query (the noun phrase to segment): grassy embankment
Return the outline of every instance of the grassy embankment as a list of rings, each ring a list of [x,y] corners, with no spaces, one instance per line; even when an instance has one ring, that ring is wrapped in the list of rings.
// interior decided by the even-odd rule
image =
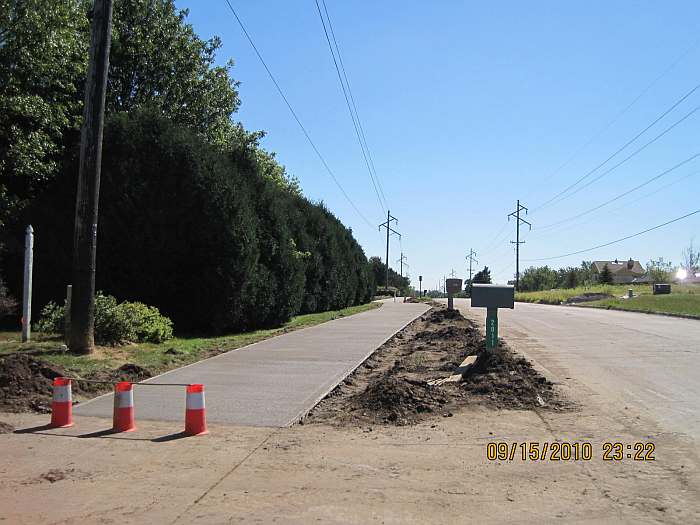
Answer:
[[[546,304],[560,304],[572,297],[588,293],[606,293],[613,297],[579,304],[582,306],[654,313],[662,313],[696,317],[700,318],[700,285],[684,285],[672,284],[672,293],[668,295],[653,295],[651,285],[599,285],[569,289],[558,289],[535,292],[524,292],[516,294],[516,301]],[[628,299],[624,298],[629,288],[633,288],[635,297]]]
[[[17,352],[25,352],[33,356],[63,367],[72,373],[83,376],[102,369],[113,369],[125,363],[132,363],[148,369],[154,374],[160,373],[192,363],[208,357],[292,331],[312,326],[380,307],[381,303],[375,302],[339,310],[296,316],[281,327],[215,337],[177,337],[160,344],[136,344],[113,347],[97,347],[95,353],[88,356],[76,356],[60,350],[63,341],[61,337],[33,333],[31,343],[21,344],[19,332],[0,332],[0,356]]]

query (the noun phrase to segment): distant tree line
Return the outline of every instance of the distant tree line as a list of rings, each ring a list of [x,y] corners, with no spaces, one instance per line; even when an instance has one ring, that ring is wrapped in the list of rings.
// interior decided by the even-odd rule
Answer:
[[[557,288],[573,288],[590,284],[596,281],[597,277],[595,275],[590,261],[583,261],[579,267],[569,267],[557,269],[550,268],[549,266],[533,267],[529,267],[520,275],[519,286],[520,291],[535,291],[552,289]],[[610,274],[610,281],[613,279]]]
[[[230,76],[232,64],[215,67],[215,53],[222,43],[217,39],[202,41],[185,21],[187,12],[177,10],[172,0],[115,0],[98,228],[97,288],[122,300],[134,300],[157,306],[181,330],[231,331],[278,325],[296,314],[339,308],[368,301],[375,291],[375,270],[352,234],[322,203],[313,203],[302,195],[296,180],[258,143],[265,133],[248,131],[231,119],[240,104],[236,81]],[[61,300],[70,281],[75,197],[84,80],[89,36],[88,11],[91,2],[80,0],[0,0],[0,248],[6,284],[13,296],[20,297],[24,226],[30,222],[35,228],[34,308],[36,313],[50,300]]]
[[[377,288],[383,290],[386,286],[386,265],[380,257],[374,256],[369,259],[370,270]],[[408,291],[410,287],[410,279],[402,276],[397,272],[390,268],[389,269],[389,286],[396,288],[400,291]]]

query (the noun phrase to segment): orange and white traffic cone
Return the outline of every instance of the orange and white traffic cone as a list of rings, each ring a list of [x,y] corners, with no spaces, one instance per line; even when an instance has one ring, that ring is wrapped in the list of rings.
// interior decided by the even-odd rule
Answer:
[[[73,425],[72,412],[72,403],[71,380],[67,378],[59,377],[54,379],[53,384],[53,389],[52,410],[50,426],[54,428],[70,427]]]
[[[120,382],[115,385],[114,400],[113,423],[113,432],[130,432],[136,430],[134,418],[133,384],[128,382]]]
[[[205,405],[204,385],[200,384],[192,384],[187,386],[186,395],[185,433],[186,434],[192,436],[208,434],[206,422]]]

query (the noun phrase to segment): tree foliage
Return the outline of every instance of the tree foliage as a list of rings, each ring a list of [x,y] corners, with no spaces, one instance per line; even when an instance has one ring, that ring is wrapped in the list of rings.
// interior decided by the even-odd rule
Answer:
[[[240,104],[236,81],[231,77],[232,61],[220,67],[214,62],[222,41],[200,39],[173,0],[115,0],[107,95],[98,235],[97,286],[121,300],[135,300],[158,306],[182,330],[240,330],[280,324],[296,313],[340,308],[366,301],[374,292],[373,272],[352,233],[323,205],[304,199],[298,184],[272,154],[259,146],[264,131],[248,131],[231,119]],[[6,223],[0,242],[6,254],[8,288],[16,297],[21,288],[22,229],[29,221],[35,226],[35,307],[62,298],[70,278],[78,150],[89,39],[90,0],[0,0],[0,223]]]
[[[152,108],[111,115],[105,128],[96,286],[119,298],[155,305],[181,330],[232,331],[279,325],[295,314],[346,307],[367,301],[372,295],[371,278],[366,257],[351,233],[322,205],[312,203],[265,176],[252,143],[232,145],[225,152],[190,129],[165,118]],[[77,173],[77,151],[73,151],[64,171],[51,186],[26,209],[23,224],[30,220],[35,228],[35,304],[40,305],[61,297],[70,278],[73,207]],[[15,262],[10,268],[21,268],[21,223],[14,226],[15,250],[10,250]],[[22,276],[15,270],[11,280],[19,285]]]
[[[603,267],[598,276],[598,282],[602,284],[609,284],[613,282],[613,276],[611,270],[606,262]]]
[[[0,225],[34,196],[57,172],[69,130],[75,132],[79,129],[83,102],[81,91],[87,63],[87,21],[84,2],[77,0],[0,0]]]
[[[369,265],[373,280],[376,285],[376,287],[383,290],[386,286],[386,265],[379,256],[374,256],[369,258]],[[397,288],[399,290],[406,290],[410,285],[410,279],[402,276],[391,268],[389,268],[389,286]]]
[[[656,260],[650,260],[646,265],[647,274],[653,283],[670,283],[673,269],[673,263],[664,261],[661,257]]]
[[[522,292],[546,290],[556,288],[573,288],[591,284],[594,280],[592,265],[591,261],[583,261],[579,267],[567,267],[556,270],[547,266],[527,268],[521,275],[519,285]]]
[[[476,273],[472,279],[473,283],[480,284],[488,284],[492,283],[490,271],[487,265],[484,268]]]
[[[6,212],[0,216],[0,222],[15,213],[41,190],[61,169],[61,159],[66,147],[72,147],[79,139],[78,132],[82,119],[83,95],[89,43],[89,12],[92,2],[87,0],[0,0],[0,209]],[[240,103],[236,81],[231,78],[232,61],[223,66],[215,66],[216,51],[221,47],[220,39],[201,40],[186,21],[188,10],[178,10],[173,0],[116,0],[114,4],[112,40],[106,102],[106,114],[136,110],[147,107],[192,130],[209,142],[223,146],[238,141],[245,132],[230,120]],[[253,134],[253,141],[262,134]]]

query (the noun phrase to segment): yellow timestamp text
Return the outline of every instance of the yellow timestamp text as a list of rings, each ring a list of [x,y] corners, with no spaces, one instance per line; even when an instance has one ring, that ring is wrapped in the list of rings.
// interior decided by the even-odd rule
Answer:
[[[612,462],[625,460],[642,461],[654,461],[655,444],[651,442],[639,442],[628,444],[620,442],[604,442],[600,448],[599,452],[595,455],[593,444],[586,441],[565,442],[556,441],[552,442],[491,442],[487,444],[486,451],[487,461],[590,461],[596,456],[603,460]]]

